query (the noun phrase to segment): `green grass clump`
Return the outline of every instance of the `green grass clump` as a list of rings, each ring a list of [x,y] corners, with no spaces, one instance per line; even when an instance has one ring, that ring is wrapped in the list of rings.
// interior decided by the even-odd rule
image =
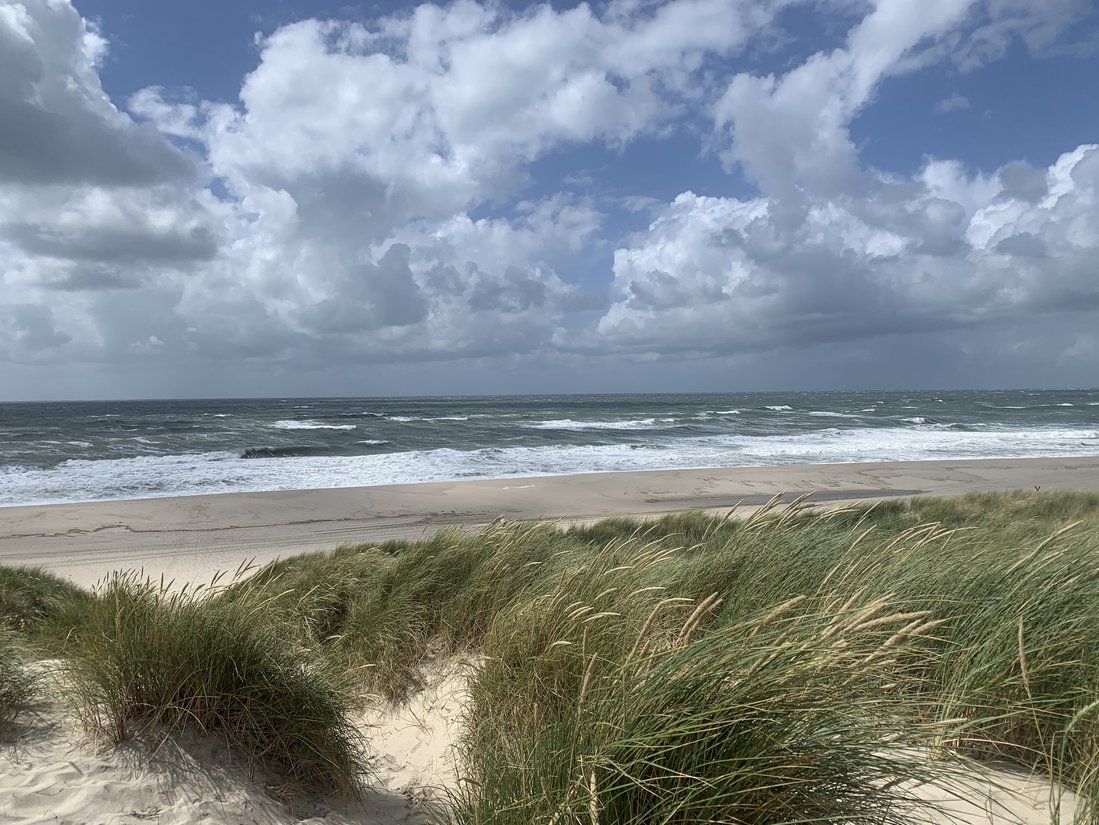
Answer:
[[[113,577],[97,592],[85,612],[85,625],[67,653],[76,701],[87,727],[117,742],[134,734],[191,730],[223,738],[230,747],[251,759],[281,769],[291,787],[317,787],[351,794],[359,789],[365,766],[362,738],[350,718],[356,694],[346,675],[288,638],[261,602],[227,599],[218,592],[169,591],[131,575]]]
[[[66,625],[79,623],[80,608],[91,598],[88,593],[65,579],[35,567],[10,567],[0,566],[0,626],[34,635],[50,624],[51,633],[62,633]]]
[[[28,709],[37,697],[41,681],[27,667],[27,651],[23,640],[13,631],[0,628],[0,732],[7,728],[19,715]]]
[[[791,618],[792,604],[707,633],[705,629],[717,599],[696,603],[641,590],[609,589],[593,595],[598,604],[574,599],[571,579],[552,592],[501,618],[486,640],[487,661],[472,684],[471,724],[462,749],[467,775],[455,801],[455,820],[468,823],[605,822],[899,823],[909,821],[912,801],[900,790],[902,781],[917,782],[943,771],[920,758],[914,747],[937,733],[905,698],[906,685],[897,682],[894,665],[905,644],[932,628],[932,621],[889,612],[885,601],[856,610],[837,605],[827,613]]]
[[[366,687],[395,703],[424,684],[421,665],[430,658],[478,648],[493,617],[524,592],[542,582],[578,554],[590,553],[590,544],[568,537],[547,524],[500,525],[475,534],[449,530],[423,542],[342,548],[329,554],[312,554],[279,561],[265,567],[243,585],[230,587],[228,598],[264,603],[301,637],[323,645],[328,656],[346,667],[361,668]]]

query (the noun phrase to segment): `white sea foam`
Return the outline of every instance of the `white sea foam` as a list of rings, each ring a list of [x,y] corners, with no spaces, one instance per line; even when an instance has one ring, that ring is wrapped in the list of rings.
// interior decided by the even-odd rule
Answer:
[[[389,443],[387,440],[381,439],[364,439],[356,441],[357,444],[368,445],[381,445]]]
[[[531,429],[558,430],[573,430],[577,431],[592,430],[626,430],[653,429],[675,422],[675,418],[645,418],[643,419],[630,419],[614,421],[583,421],[568,419],[547,420],[527,423],[522,426]]]
[[[844,418],[857,418],[860,416],[845,413],[826,411],[811,411],[806,414],[815,417]]]
[[[914,416],[916,417],[903,418],[902,421],[906,423],[921,425],[927,423],[927,419],[921,416]]]
[[[776,411],[792,411],[792,407],[788,405],[765,405],[765,409]]]
[[[980,432],[901,427],[836,429],[794,435],[750,436],[729,434],[716,436],[655,440],[651,443],[577,446],[497,447],[466,451],[442,449],[349,456],[311,456],[247,460],[232,452],[93,460],[68,460],[51,469],[16,467],[0,468],[0,503],[8,505],[229,492],[347,487],[478,478],[502,478],[607,471],[868,461],[1075,455],[1099,455],[1099,433],[1093,429],[1048,429]]]
[[[705,415],[740,415],[742,410],[736,409],[731,409],[729,410],[710,410],[706,411]]]
[[[356,424],[350,424],[344,425],[323,423],[311,420],[280,420],[269,425],[273,428],[287,430],[352,430],[356,428]]]
[[[384,416],[387,420],[400,423],[419,422],[454,421],[466,421],[472,418],[490,417],[486,415],[459,415],[430,417],[422,416]]]

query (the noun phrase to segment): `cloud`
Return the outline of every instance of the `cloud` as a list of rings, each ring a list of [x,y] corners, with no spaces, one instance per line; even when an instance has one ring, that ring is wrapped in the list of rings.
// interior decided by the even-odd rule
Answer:
[[[706,198],[689,193],[679,196],[634,244],[615,252],[614,305],[585,338],[573,343],[563,337],[558,343],[587,351],[684,352],[728,353],[1014,321],[1046,313],[1094,312],[1099,306],[1099,285],[1088,262],[1099,245],[1098,146],[1085,146],[1064,155],[1045,172],[1052,195],[1036,203],[1012,197],[991,178],[960,176],[960,170],[928,164],[918,182],[895,183],[880,181],[871,196],[811,202],[805,221],[792,231],[775,218],[766,199]]]
[[[170,146],[149,124],[137,124],[112,105],[100,86],[96,68],[106,49],[105,42],[68,3],[29,2],[24,4],[6,0],[0,7],[0,109],[4,114],[4,124],[0,131],[0,182],[7,184],[71,184],[142,185],[185,178],[194,174],[194,163],[186,155]]]
[[[70,362],[272,364],[291,372],[331,364],[373,364],[525,356],[533,360],[622,354],[647,359],[771,352],[826,342],[857,347],[869,337],[989,328],[1037,317],[1072,317],[1095,310],[1097,149],[1081,145],[1044,169],[1016,161],[985,175],[949,159],[929,159],[915,176],[868,169],[848,129],[893,77],[943,65],[970,71],[1021,41],[1033,51],[1053,50],[1084,8],[1071,0],[931,0],[812,4],[811,14],[840,10],[853,25],[841,44],[779,72],[747,71],[783,40],[782,13],[798,0],[674,0],[658,3],[624,0],[557,10],[547,3],[518,11],[472,0],[421,6],[366,23],[305,19],[258,38],[257,61],[233,103],[208,101],[192,90],[150,86],[132,95],[123,112],[105,95],[97,72],[110,44],[64,0],[0,1],[0,359],[36,364]],[[685,191],[669,203],[644,193],[599,191],[600,177],[545,178],[539,163],[593,145],[620,159],[641,139],[701,134],[730,177],[713,179],[710,196]],[[618,234],[625,214],[651,225],[624,238]],[[957,94],[939,103],[943,111],[962,105]]]
[[[1087,313],[1099,310],[1099,284],[1089,272],[1088,259],[1099,247],[1099,147],[1087,144],[1064,154],[1046,170],[1011,162],[993,176],[971,175],[957,162],[930,160],[915,178],[900,179],[863,167],[847,126],[871,100],[885,78],[925,65],[969,18],[967,4],[954,1],[920,5],[883,0],[849,33],[844,48],[815,54],[782,76],[737,74],[713,110],[716,127],[729,130],[731,141],[722,156],[729,169],[739,166],[761,189],[755,198],[705,197],[686,191],[660,212],[648,228],[615,252],[611,308],[582,334],[559,332],[556,344],[576,351],[707,355],[765,351],[896,335],[1014,323],[1049,313]]]
[[[683,94],[698,88],[707,59],[740,48],[769,18],[758,6],[718,0],[683,0],[648,10],[613,5],[601,19],[586,5],[559,12],[542,5],[517,14],[474,2],[420,6],[407,15],[383,19],[372,26],[309,19],[280,28],[262,40],[259,64],[242,83],[239,107],[208,103],[150,86],[130,99],[130,108],[168,135],[201,145],[212,171],[227,188],[232,212],[222,255],[185,283],[178,309],[193,337],[227,341],[225,351],[372,361],[510,354],[543,348],[566,313],[605,306],[605,295],[561,278],[599,232],[603,218],[589,200],[559,194],[511,205],[505,214],[473,219],[470,213],[496,207],[524,185],[530,162],[560,146],[593,142],[619,147],[665,126],[681,111]]]
[[[971,103],[967,98],[956,92],[945,98],[944,98],[937,103],[934,110],[939,113],[947,113],[953,111],[962,110],[971,108]]]

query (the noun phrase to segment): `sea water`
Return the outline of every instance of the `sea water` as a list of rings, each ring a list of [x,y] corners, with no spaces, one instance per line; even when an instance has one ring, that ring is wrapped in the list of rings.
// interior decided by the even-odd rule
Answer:
[[[631,470],[933,459],[1099,455],[1099,390],[1043,391],[994,391],[531,396],[435,398],[364,398],[128,401],[0,404],[0,505],[10,505],[232,492],[342,487],[415,482]]]

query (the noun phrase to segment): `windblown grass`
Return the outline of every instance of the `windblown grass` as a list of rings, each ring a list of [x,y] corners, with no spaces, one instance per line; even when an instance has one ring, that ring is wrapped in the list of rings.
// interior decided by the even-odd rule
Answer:
[[[0,628],[0,732],[4,731],[20,714],[29,709],[38,694],[40,681],[28,667],[26,659],[27,653],[24,641],[13,631]]]
[[[349,717],[356,697],[347,673],[312,655],[308,648],[291,643],[272,621],[263,601],[230,600],[214,594],[168,590],[132,575],[110,578],[86,608],[84,626],[68,654],[74,694],[86,725],[117,743],[136,733],[157,734],[188,729],[224,738],[228,746],[252,759],[283,770],[290,787],[318,787],[345,793],[357,792],[366,766],[361,736]]]
[[[0,626],[30,634],[37,634],[47,623],[52,634],[62,634],[70,623],[65,620],[65,614],[70,611],[74,623],[79,619],[82,605],[86,603],[90,597],[88,593],[65,579],[35,567],[0,567]]]
[[[78,594],[35,619],[47,639],[53,624],[74,625],[66,652],[88,724],[116,739],[147,725],[168,731],[190,726],[222,737],[253,757],[281,764],[298,783],[353,788],[361,765],[360,744],[346,719],[356,684],[395,702],[421,685],[423,668],[438,657],[470,652],[476,659],[453,820],[464,823],[602,823],[732,821],[743,823],[893,823],[913,811],[902,790],[967,758],[1005,760],[1074,788],[1086,802],[1084,818],[1099,813],[1099,495],[1029,492],[896,502],[823,514],[772,506],[746,519],[717,519],[693,512],[643,524],[621,518],[563,531],[546,524],[497,524],[479,533],[446,532],[424,541],[359,546],[287,559],[213,594],[170,593],[132,578],[115,579],[85,603]]]
[[[651,589],[607,589],[588,600],[574,600],[571,580],[560,587],[500,620],[485,644],[491,654],[474,683],[470,728],[462,750],[467,774],[456,804],[455,819],[474,823],[803,822],[901,823],[912,807],[899,782],[924,780],[938,772],[913,748],[937,732],[903,700],[907,686],[896,681],[893,664],[904,643],[933,628],[934,622],[889,613],[885,601],[857,610],[836,606],[825,614],[789,618],[794,603],[706,633],[707,617],[719,605],[716,598],[695,602],[665,597]]]

